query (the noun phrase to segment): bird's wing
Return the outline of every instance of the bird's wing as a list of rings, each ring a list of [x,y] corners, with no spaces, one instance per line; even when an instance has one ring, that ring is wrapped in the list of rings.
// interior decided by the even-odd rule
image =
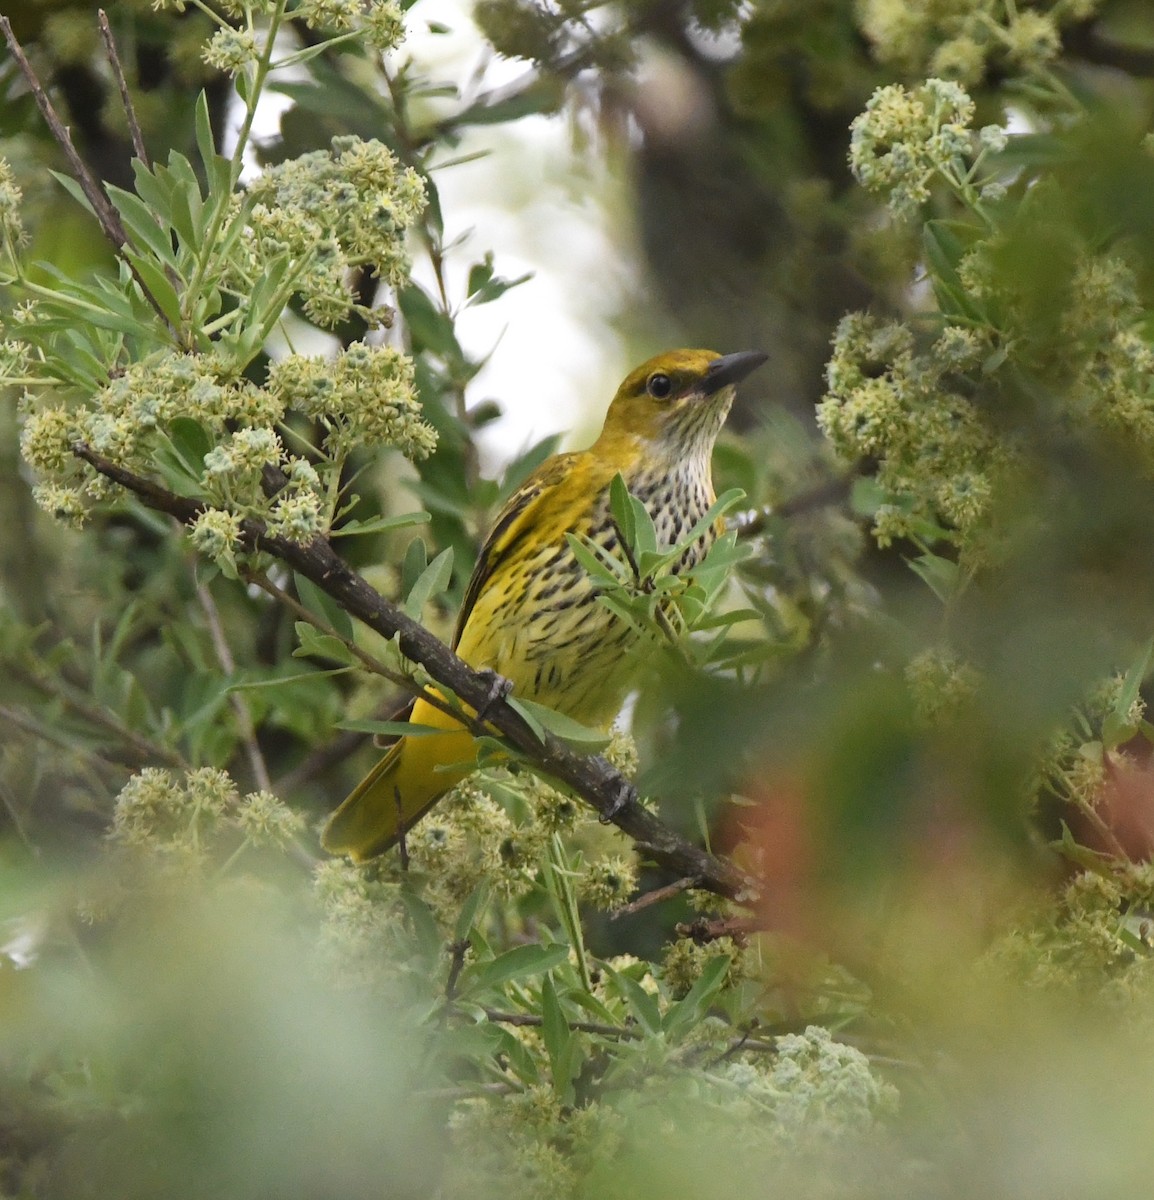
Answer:
[[[535,525],[542,504],[547,503],[554,490],[568,475],[577,454],[561,454],[548,459],[512,494],[499,513],[480,551],[465,593],[451,645],[456,649],[469,617],[480,595],[490,581],[501,569],[520,542]]]

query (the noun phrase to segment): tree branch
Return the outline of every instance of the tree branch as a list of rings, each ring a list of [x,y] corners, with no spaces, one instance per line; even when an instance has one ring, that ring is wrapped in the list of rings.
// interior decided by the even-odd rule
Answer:
[[[401,654],[425,668],[431,677],[476,711],[484,711],[486,723],[502,734],[539,772],[567,786],[636,842],[643,843],[656,861],[681,876],[699,876],[702,888],[732,899],[749,900],[757,896],[757,882],[733,866],[680,837],[636,800],[630,783],[602,757],[579,754],[547,731],[541,739],[505,698],[492,696],[492,678],[471,668],[447,646],[358,576],[321,537],[302,545],[270,533],[262,521],[246,517],[241,526],[248,545],[277,557],[314,583],[350,613],[387,639],[396,638]],[[184,524],[192,523],[206,507],[202,502],[172,493],[152,480],[134,473],[78,442],[72,451],[101,475],[133,493],[148,507],[175,517]]]
[[[843,503],[850,495],[852,480],[848,477],[835,477],[822,482],[813,487],[786,500],[776,507],[768,506],[735,513],[726,518],[726,528],[736,530],[739,538],[753,537],[763,532],[772,518],[788,518],[798,516],[813,510]]]
[[[118,212],[106,195],[103,185],[92,173],[75,147],[68,128],[59,117],[43,85],[24,53],[7,17],[0,16],[0,30],[28,85],[34,100],[48,128],[64,154],[73,175],[83,192],[104,235],[118,253],[131,243]],[[170,332],[176,337],[178,333],[132,262],[123,258],[144,297]]]
[[[135,154],[145,166],[150,168],[151,164],[138,121],[134,105],[105,9],[98,9],[98,21],[108,60],[118,87]]]

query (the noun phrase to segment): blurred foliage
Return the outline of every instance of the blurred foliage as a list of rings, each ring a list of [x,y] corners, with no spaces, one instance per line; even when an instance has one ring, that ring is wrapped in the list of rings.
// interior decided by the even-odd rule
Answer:
[[[115,5],[109,17],[153,165],[132,164],[128,124],[88,6],[57,2],[8,6],[11,21],[133,241],[118,260],[85,210],[45,172],[63,166],[10,57],[2,69],[5,405],[0,414],[0,799],[6,819],[0,911],[0,1191],[19,1196],[732,1196],[1135,1196],[1149,1193],[1154,730],[1145,717],[1154,630],[1153,366],[1154,16],[1127,0],[551,4],[482,0],[475,16],[497,50],[533,66],[502,88],[432,79],[399,42],[401,11],[387,0]],[[672,824],[740,861],[763,882],[756,905],[723,905],[662,874],[569,795],[495,760],[411,833],[406,863],[317,862],[313,825],[354,782],[419,672],[313,588],[239,546],[234,523],[253,514],[302,539],[320,529],[385,592],[444,636],[489,513],[554,445],[534,446],[496,481],[481,479],[474,435],[495,411],[465,404],[480,364],[459,344],[456,317],[516,286],[490,255],[450,273],[436,173],[493,125],[563,110],[596,120],[604,151],[629,170],[652,304],[626,322],[641,336],[772,351],[774,369],[715,458],[719,482],[755,506],[697,580],[673,581],[635,501],[614,497],[633,561],[587,561],[616,609],[655,633],[651,677],[607,753]],[[190,539],[80,468],[69,448],[78,436],[212,508]],[[250,121],[266,89],[287,99],[277,138],[255,143]]]

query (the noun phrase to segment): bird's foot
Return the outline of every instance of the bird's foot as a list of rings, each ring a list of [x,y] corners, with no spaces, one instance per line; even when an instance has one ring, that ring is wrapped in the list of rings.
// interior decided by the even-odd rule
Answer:
[[[494,703],[505,699],[513,690],[513,682],[490,669],[484,669],[477,672],[489,688],[486,697],[476,711],[477,720],[484,721],[487,717],[489,712]]]
[[[636,788],[626,780],[621,780],[615,797],[608,808],[600,814],[599,821],[603,824],[611,823],[622,811],[639,800],[639,795]]]

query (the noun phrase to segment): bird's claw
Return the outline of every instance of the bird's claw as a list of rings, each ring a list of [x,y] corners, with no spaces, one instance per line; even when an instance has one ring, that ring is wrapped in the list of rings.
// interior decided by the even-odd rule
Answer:
[[[477,720],[485,720],[493,704],[506,698],[513,689],[513,682],[490,669],[483,669],[478,672],[488,687],[488,691],[486,697],[476,711]]]
[[[617,794],[607,809],[600,814],[599,820],[600,824],[610,824],[625,809],[639,800],[639,795],[636,788],[626,780],[622,780],[618,786]]]

